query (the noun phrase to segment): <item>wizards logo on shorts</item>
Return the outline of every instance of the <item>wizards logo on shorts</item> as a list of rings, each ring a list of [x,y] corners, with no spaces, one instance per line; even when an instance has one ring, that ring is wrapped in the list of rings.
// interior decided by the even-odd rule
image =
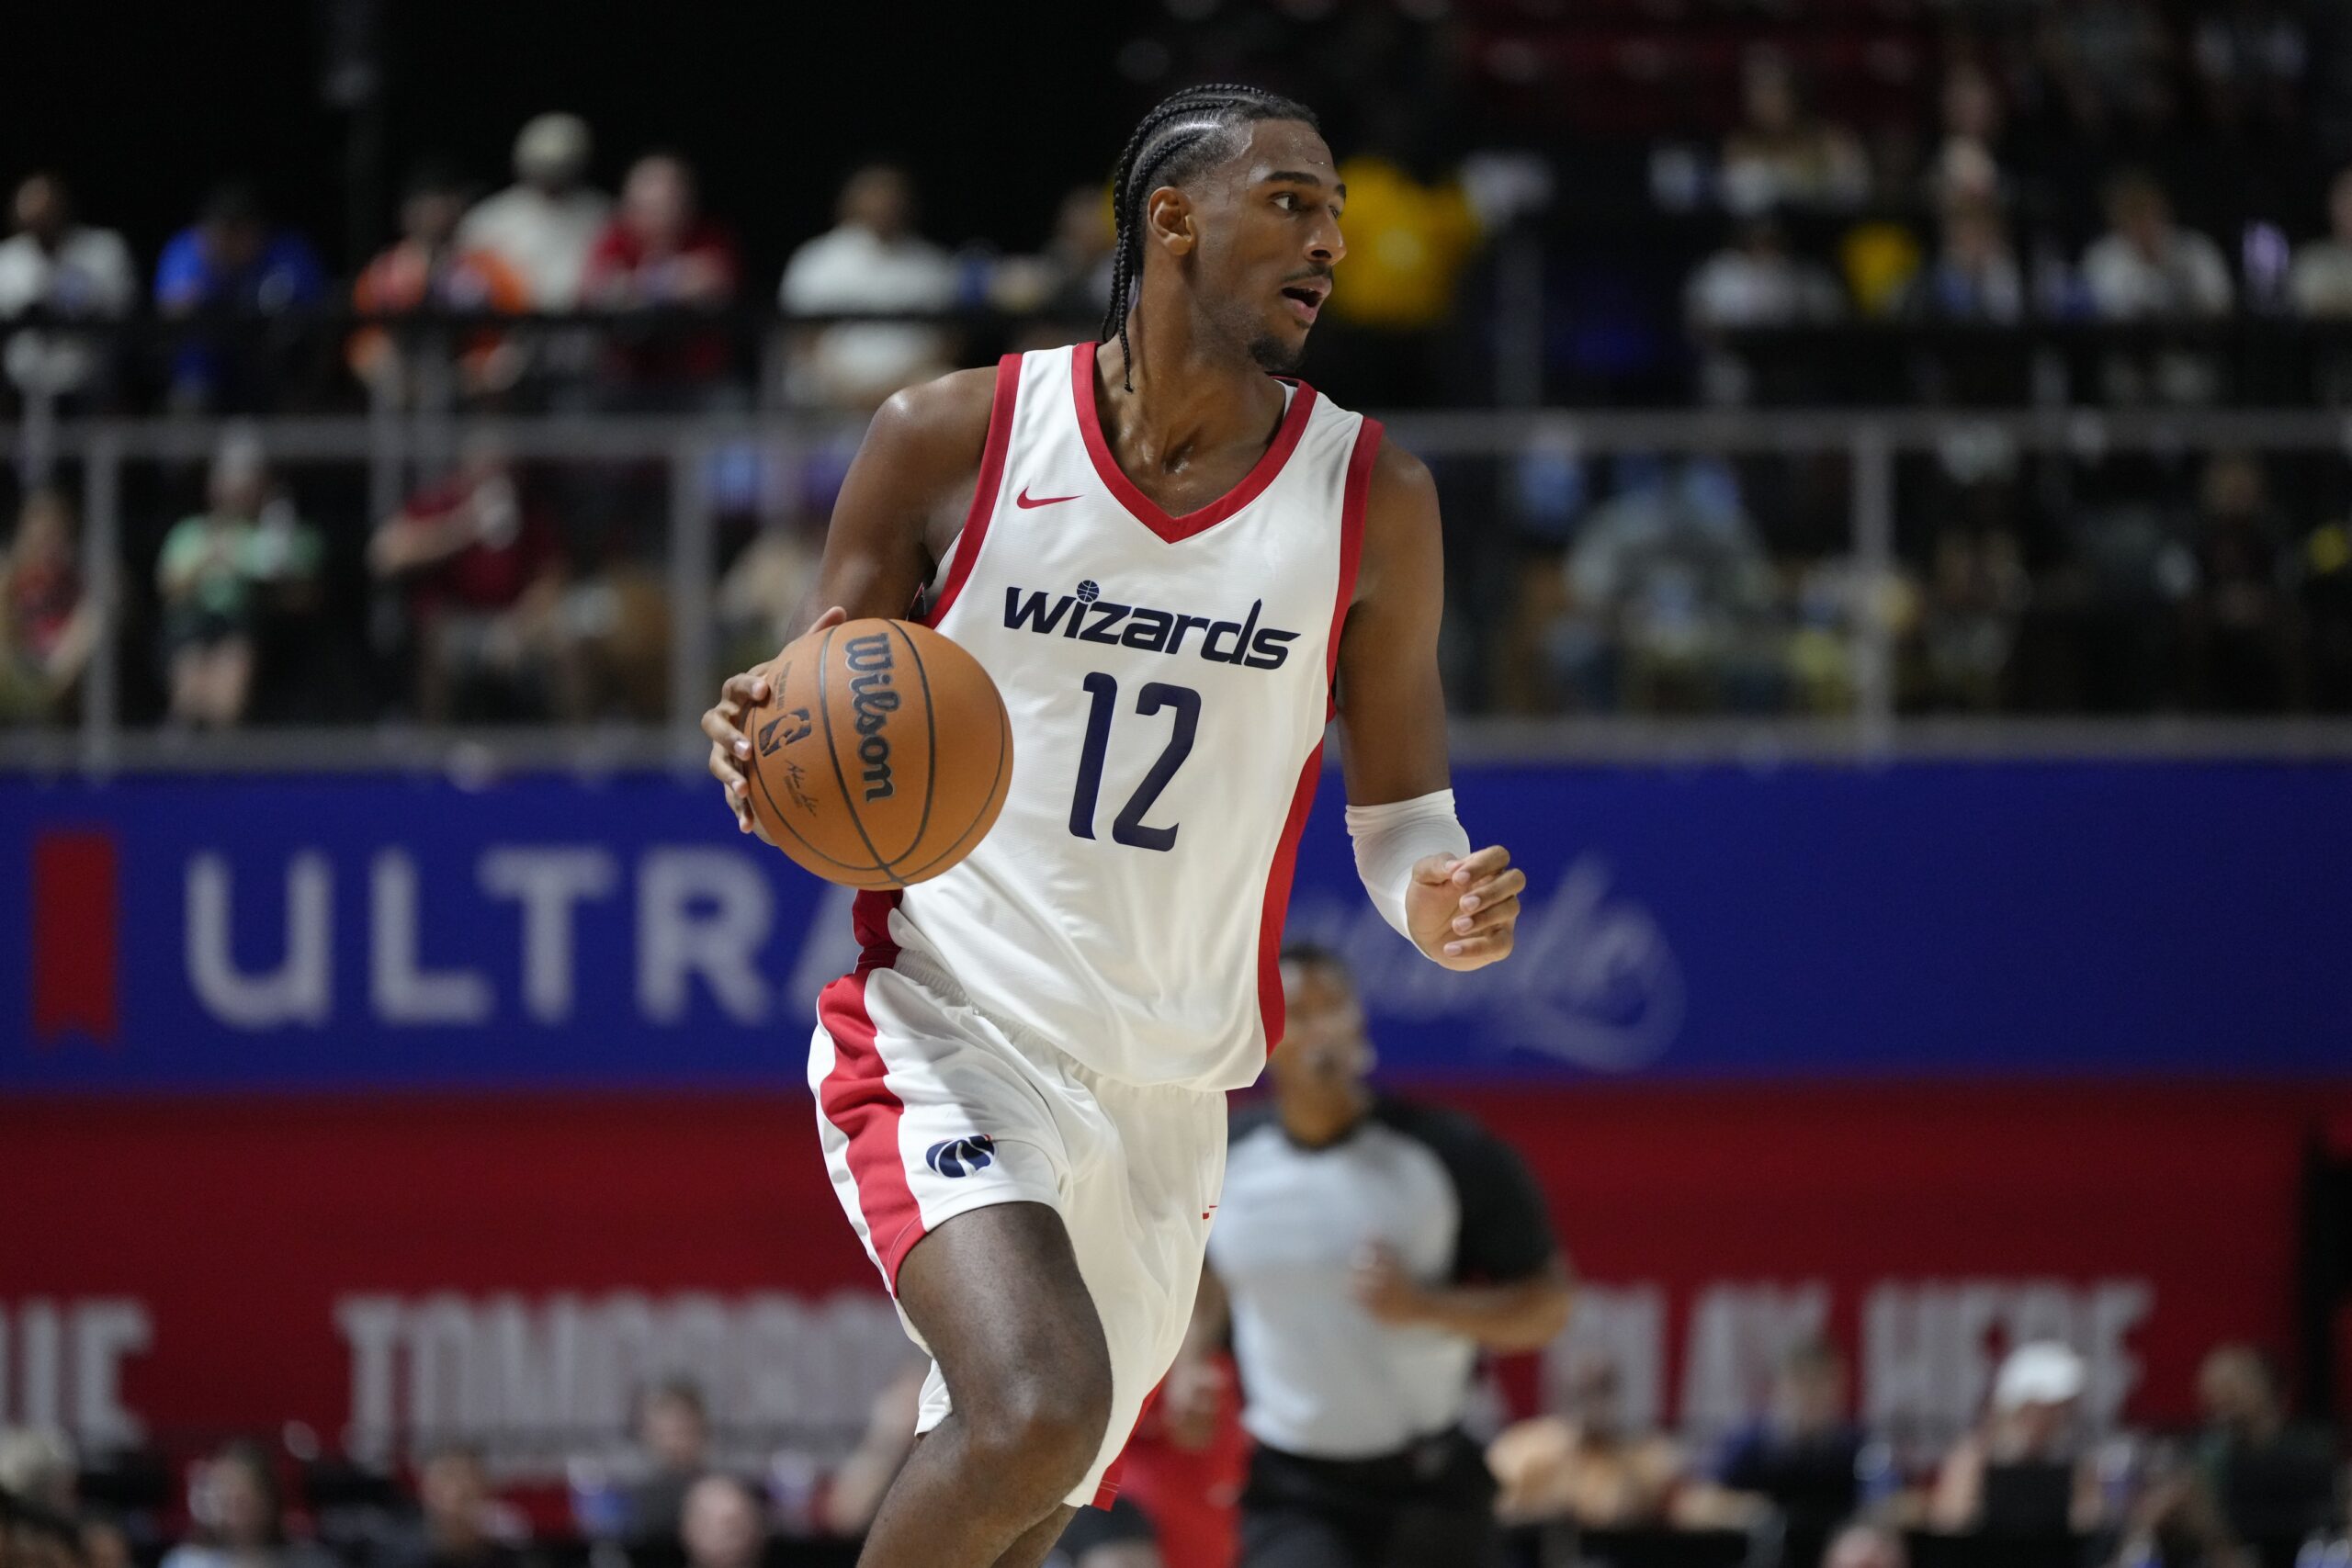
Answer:
[[[994,1141],[990,1135],[975,1134],[933,1145],[926,1153],[926,1163],[935,1172],[951,1179],[967,1176],[986,1168],[993,1162]]]

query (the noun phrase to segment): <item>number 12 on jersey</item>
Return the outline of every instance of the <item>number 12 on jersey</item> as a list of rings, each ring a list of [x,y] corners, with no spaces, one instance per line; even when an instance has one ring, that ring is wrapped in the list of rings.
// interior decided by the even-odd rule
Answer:
[[[1160,852],[1171,850],[1181,826],[1148,827],[1142,821],[1189,754],[1195,739],[1201,704],[1200,693],[1193,688],[1155,682],[1143,685],[1137,694],[1135,712],[1146,717],[1172,708],[1173,724],[1164,750],[1114,821],[1111,835],[1115,843]],[[1102,775],[1119,689],[1113,676],[1098,671],[1087,674],[1082,684],[1091,701],[1069,824],[1072,834],[1090,840],[1096,838],[1095,822]]]

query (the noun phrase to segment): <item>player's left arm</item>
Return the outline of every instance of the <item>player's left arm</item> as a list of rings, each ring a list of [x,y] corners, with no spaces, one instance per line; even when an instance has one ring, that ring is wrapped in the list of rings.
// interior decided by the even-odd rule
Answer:
[[[1437,648],[1444,592],[1441,521],[1435,486],[1426,465],[1393,444],[1384,443],[1369,478],[1356,592],[1341,633],[1336,692],[1351,828],[1366,886],[1382,912],[1430,958],[1451,970],[1474,970],[1510,955],[1525,879],[1499,844],[1475,849],[1453,817]]]

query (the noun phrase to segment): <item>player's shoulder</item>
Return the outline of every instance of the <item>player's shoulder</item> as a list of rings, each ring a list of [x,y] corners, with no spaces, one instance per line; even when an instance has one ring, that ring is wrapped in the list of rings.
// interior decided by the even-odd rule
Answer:
[[[997,378],[996,367],[959,370],[902,389],[885,400],[876,414],[867,439],[904,450],[978,451],[986,440]]]
[[[1382,432],[1365,491],[1364,531],[1367,548],[1376,549],[1385,541],[1401,541],[1419,536],[1434,536],[1440,525],[1436,482],[1426,462]]]
[[[1410,507],[1426,502],[1434,516],[1435,480],[1426,463],[1383,430],[1374,460],[1367,492],[1367,502],[1373,509]]]
[[[1413,453],[1384,436],[1373,462],[1365,494],[1357,601],[1385,596],[1390,584],[1410,593],[1425,590],[1442,569],[1442,527],[1435,481],[1427,465]]]

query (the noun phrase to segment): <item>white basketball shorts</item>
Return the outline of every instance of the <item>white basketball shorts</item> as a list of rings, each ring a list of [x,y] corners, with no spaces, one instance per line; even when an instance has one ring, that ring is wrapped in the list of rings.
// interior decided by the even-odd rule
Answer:
[[[976,1010],[953,981],[902,953],[831,983],[820,994],[808,1073],[834,1191],[892,1293],[903,1258],[930,1230],[967,1211],[1014,1201],[1045,1203],[1061,1215],[1109,1346],[1114,1404],[1101,1450],[1069,1503],[1106,1506],[1116,1489],[1115,1463],[1144,1403],[1180,1349],[1193,1306],[1210,1221],[1221,1191],[1227,1132],[1225,1094],[1180,1087],[1139,1086],[1101,1077],[1041,1039]],[[930,1431],[949,1414],[953,1398],[935,1361],[924,1387],[918,1431]]]

